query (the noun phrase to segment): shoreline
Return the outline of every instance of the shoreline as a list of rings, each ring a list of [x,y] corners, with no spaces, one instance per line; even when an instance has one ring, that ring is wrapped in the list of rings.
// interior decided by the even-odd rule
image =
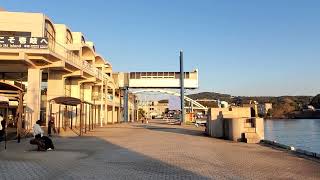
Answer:
[[[310,119],[315,120],[320,120],[320,118],[311,117],[307,117],[305,118],[263,118],[266,120],[276,120],[274,121],[281,120],[289,120],[287,121],[294,120],[312,120]]]
[[[276,142],[278,141],[265,140],[261,140],[260,144],[261,142],[262,144],[271,145],[269,146],[274,147],[279,148],[283,150],[287,150],[289,152],[293,153],[297,155],[302,155],[311,158],[315,158],[316,160],[320,160],[320,151],[318,154],[317,152],[313,152],[305,150],[298,148],[293,147],[295,146],[291,146],[284,144]]]

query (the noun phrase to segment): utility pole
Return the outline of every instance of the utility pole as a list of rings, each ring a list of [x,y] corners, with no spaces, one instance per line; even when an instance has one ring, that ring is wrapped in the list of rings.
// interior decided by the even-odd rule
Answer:
[[[184,51],[180,50],[180,93],[181,109],[181,114],[180,119],[181,123],[184,123],[185,119],[184,104],[185,106],[184,101],[184,78],[183,61],[183,52]]]

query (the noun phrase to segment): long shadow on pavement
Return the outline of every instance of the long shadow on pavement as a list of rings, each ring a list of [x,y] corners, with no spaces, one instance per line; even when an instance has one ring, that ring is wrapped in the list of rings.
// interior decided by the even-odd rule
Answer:
[[[8,151],[0,151],[0,170],[1,175],[0,179],[10,179],[14,176],[14,179],[208,179],[208,178],[176,166],[171,165],[123,147],[113,144],[101,138],[95,137],[70,137],[66,138],[53,138],[56,149],[55,151],[39,152],[29,151],[32,146],[25,142],[18,144],[10,142]]]
[[[167,132],[180,134],[196,136],[204,136],[204,132],[199,130],[196,130],[188,129],[176,126],[169,127],[165,126],[147,125],[134,125],[132,126],[143,128],[150,130],[157,131]]]

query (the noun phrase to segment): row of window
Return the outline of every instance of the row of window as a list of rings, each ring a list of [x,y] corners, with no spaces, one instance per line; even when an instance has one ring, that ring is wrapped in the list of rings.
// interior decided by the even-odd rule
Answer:
[[[134,79],[151,78],[166,78],[179,79],[180,77],[180,72],[131,72],[130,75],[130,79]],[[191,78],[190,77],[190,73],[189,72],[185,72],[184,74],[184,78],[187,79]]]
[[[49,39],[49,43],[51,40],[52,44],[55,40],[55,31],[53,26],[49,21],[45,21],[45,35],[44,33],[45,37],[46,37]],[[66,36],[66,42],[64,43],[68,44],[72,44],[73,42],[72,34],[71,33],[68,29],[67,31]]]

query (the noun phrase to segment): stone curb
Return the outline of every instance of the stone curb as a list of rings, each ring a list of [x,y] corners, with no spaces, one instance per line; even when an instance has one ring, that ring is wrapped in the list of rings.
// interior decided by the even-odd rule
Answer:
[[[320,159],[320,153],[317,153],[301,149],[293,147],[294,146],[290,146],[283,144],[279,143],[275,141],[265,140],[261,140],[261,143],[263,143],[273,146],[280,148],[285,149],[291,152],[292,152],[302,155],[306,155],[306,156],[315,158]]]

